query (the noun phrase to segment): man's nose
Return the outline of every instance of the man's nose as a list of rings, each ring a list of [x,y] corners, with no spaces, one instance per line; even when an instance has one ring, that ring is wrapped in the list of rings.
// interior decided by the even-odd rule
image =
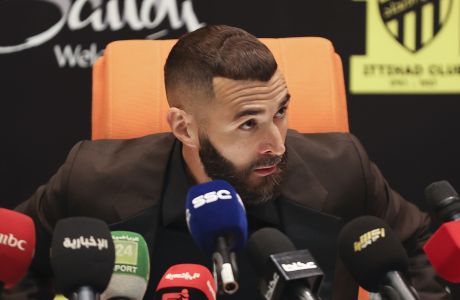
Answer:
[[[284,135],[283,135],[281,130],[275,124],[271,124],[271,125],[265,136],[261,145],[261,149],[260,150],[261,154],[267,154],[276,155],[280,156],[284,154],[285,150],[285,144]]]

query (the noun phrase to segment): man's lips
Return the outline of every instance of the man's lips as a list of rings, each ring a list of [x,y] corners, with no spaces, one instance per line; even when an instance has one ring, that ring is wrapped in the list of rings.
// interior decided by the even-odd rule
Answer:
[[[254,169],[254,171],[257,175],[262,176],[267,176],[272,174],[277,170],[277,166],[276,165],[272,165],[272,166],[261,167]]]

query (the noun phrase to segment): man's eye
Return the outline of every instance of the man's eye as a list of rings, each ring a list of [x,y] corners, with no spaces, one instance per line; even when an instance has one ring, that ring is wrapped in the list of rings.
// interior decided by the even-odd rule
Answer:
[[[277,112],[275,116],[278,118],[284,118],[287,112],[287,107],[284,107],[282,108]]]
[[[256,126],[256,121],[252,119],[247,121],[241,125],[240,126],[241,129],[246,130],[252,129],[252,128]]]

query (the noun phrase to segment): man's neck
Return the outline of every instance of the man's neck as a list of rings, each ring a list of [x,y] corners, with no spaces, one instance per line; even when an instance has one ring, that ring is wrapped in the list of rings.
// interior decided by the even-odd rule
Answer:
[[[212,181],[207,175],[204,169],[204,167],[199,156],[198,150],[193,148],[188,147],[185,145],[183,145],[182,150],[182,155],[185,161],[187,174],[194,179],[195,182],[199,184],[205,182]]]

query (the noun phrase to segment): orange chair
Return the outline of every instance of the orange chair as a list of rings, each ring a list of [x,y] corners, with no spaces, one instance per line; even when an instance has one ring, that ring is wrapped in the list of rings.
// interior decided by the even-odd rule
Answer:
[[[110,43],[105,50],[104,55],[98,59],[93,68],[92,134],[92,139],[121,138],[132,138],[154,133],[170,131],[166,118],[168,107],[164,87],[163,66],[170,49],[177,40],[124,40]],[[280,69],[284,73],[291,96],[291,102],[288,117],[289,127],[302,132],[348,132],[348,119],[342,66],[340,58],[329,41],[323,38],[313,37],[261,39],[273,53]]]

